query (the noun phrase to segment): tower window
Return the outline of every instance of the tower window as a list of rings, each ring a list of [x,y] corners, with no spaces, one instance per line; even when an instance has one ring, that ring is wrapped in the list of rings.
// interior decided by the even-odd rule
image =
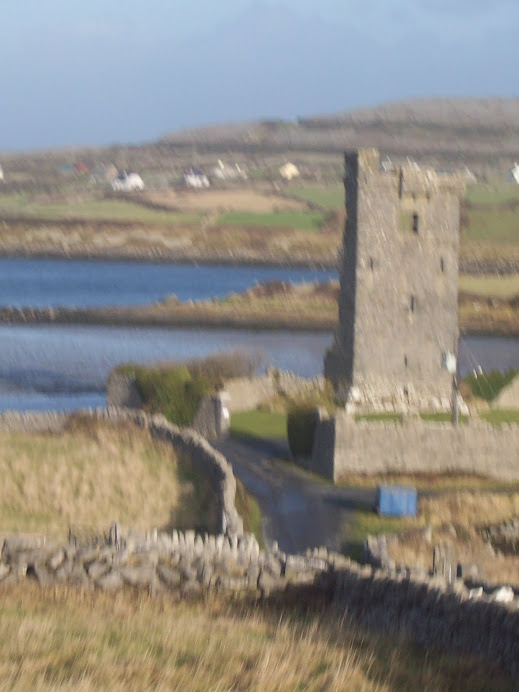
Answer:
[[[374,261],[372,257],[370,257],[369,262],[369,266],[372,271],[374,268]]]
[[[410,308],[411,312],[415,312],[416,303],[415,296],[412,295],[410,299]]]
[[[407,355],[404,355],[404,365],[406,369],[408,366],[408,360]]]
[[[417,213],[413,213],[412,218],[412,229],[415,234],[418,234],[419,228],[419,218]]]
[[[440,260],[440,264],[441,272],[444,273],[445,269],[445,263],[443,257],[441,257]]]

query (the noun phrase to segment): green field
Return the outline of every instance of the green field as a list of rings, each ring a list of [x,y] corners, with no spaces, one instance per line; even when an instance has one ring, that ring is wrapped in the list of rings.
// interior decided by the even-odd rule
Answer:
[[[286,439],[287,435],[286,421],[287,419],[286,413],[270,412],[253,410],[251,411],[239,412],[232,414],[231,421],[231,435],[236,437],[243,436],[265,439]]]
[[[464,209],[464,221],[463,228],[466,240],[470,242],[503,245],[510,245],[519,244],[519,185],[503,182],[492,184],[477,184],[468,187],[465,198],[467,202]]]
[[[317,186],[293,187],[288,188],[287,195],[313,204],[320,207],[325,210],[332,211],[342,208],[344,204],[345,193],[342,185],[337,184],[326,187],[321,185]]]
[[[485,420],[495,425],[506,424],[519,424],[519,409],[510,410],[502,409],[495,409],[482,413],[481,417]]]
[[[519,212],[508,207],[483,205],[479,206],[470,207],[465,211],[467,220],[464,230],[466,239],[470,242],[485,243],[490,243],[500,245],[510,245],[519,244]]]
[[[258,228],[279,228],[309,230],[318,230],[323,226],[325,219],[325,214],[321,212],[308,212],[286,211],[284,212],[261,213],[241,212],[230,212],[219,217],[218,224],[222,226],[226,226]]]
[[[500,181],[493,184],[478,183],[467,187],[465,198],[471,204],[481,206],[494,205],[498,205],[509,202],[519,202],[519,185]]]
[[[95,199],[83,201],[40,203],[25,200],[24,196],[0,196],[0,213],[30,215],[51,220],[82,219],[96,221],[115,221],[140,222],[152,225],[189,225],[198,224],[203,216],[199,213],[192,213],[170,212],[152,209],[125,200],[109,199]]]

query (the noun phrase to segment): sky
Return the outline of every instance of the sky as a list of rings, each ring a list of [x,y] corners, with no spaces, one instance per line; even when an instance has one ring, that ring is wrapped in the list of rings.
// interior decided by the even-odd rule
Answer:
[[[287,0],[199,0],[189,3],[183,0],[0,0],[0,152],[70,146],[150,142],[176,130],[211,124],[275,117],[286,118],[340,112],[408,98],[519,96],[517,72],[517,44],[519,33],[519,3],[515,0]]]

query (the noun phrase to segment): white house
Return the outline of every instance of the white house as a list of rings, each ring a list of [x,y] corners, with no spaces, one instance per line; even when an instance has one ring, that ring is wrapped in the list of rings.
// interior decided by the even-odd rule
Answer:
[[[112,189],[119,192],[142,191],[145,187],[144,183],[140,175],[132,172],[123,171],[111,182]]]
[[[0,182],[3,182],[4,180],[4,172],[2,167],[0,165]]]
[[[508,177],[510,181],[519,184],[519,163],[516,162],[512,168],[510,169]]]
[[[279,172],[282,178],[289,181],[296,177],[299,177],[300,173],[298,168],[292,163],[288,162],[279,168]]]
[[[234,164],[234,166],[223,163],[221,160],[218,160],[218,164],[213,169],[211,173],[213,177],[219,180],[234,180],[240,178],[246,181],[247,177],[247,173],[240,167],[238,163]]]
[[[207,175],[197,168],[192,167],[184,172],[184,181],[187,186],[198,189],[201,189],[210,187],[210,183]]]

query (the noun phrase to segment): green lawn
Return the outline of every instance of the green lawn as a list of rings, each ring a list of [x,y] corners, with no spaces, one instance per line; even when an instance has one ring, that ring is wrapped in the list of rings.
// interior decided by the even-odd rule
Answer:
[[[365,414],[355,414],[355,422],[365,421],[376,422],[392,422],[403,423],[403,415],[399,413],[367,413]]]
[[[452,419],[450,412],[420,412],[420,418],[425,421],[430,422],[445,422],[450,423]],[[460,414],[459,419],[459,423],[468,423],[468,417]]]
[[[251,410],[253,411],[238,412],[231,415],[231,436],[239,437],[244,436],[265,439],[286,439],[287,435],[287,430],[286,425],[287,417],[285,413]]]
[[[503,203],[517,201],[519,204],[519,185],[502,181],[493,184],[479,183],[467,187],[466,196],[467,201],[472,204],[484,206],[487,205],[498,205]]]
[[[507,277],[485,276],[461,276],[459,279],[459,290],[469,293],[484,296],[489,296],[503,298],[509,298],[519,294],[519,275],[505,276]]]
[[[42,203],[27,201],[21,196],[0,197],[0,212],[12,214],[17,213],[37,216],[52,220],[60,220],[70,218],[78,218],[99,221],[118,221],[139,222],[156,225],[176,225],[183,224],[187,225],[198,224],[203,216],[198,213],[188,213],[170,212],[151,209],[125,200],[109,199],[96,199],[81,201]]]
[[[297,212],[291,211],[266,213],[238,212],[225,213],[218,220],[218,224],[222,226],[236,226],[258,228],[279,228],[309,230],[318,230],[323,226],[325,219],[325,214],[321,212]]]
[[[344,207],[345,199],[344,187],[338,184],[325,187],[321,185],[316,186],[292,187],[288,187],[288,196],[310,202],[320,207],[325,210],[333,211]]]
[[[510,423],[519,424],[519,409],[512,410],[502,409],[493,409],[489,411],[481,414],[482,418],[495,425]]]
[[[467,218],[467,222],[464,230],[466,238],[469,242],[488,243],[494,243],[500,245],[506,245],[519,244],[519,212],[511,208],[503,206],[482,205],[467,208],[465,212]]]

